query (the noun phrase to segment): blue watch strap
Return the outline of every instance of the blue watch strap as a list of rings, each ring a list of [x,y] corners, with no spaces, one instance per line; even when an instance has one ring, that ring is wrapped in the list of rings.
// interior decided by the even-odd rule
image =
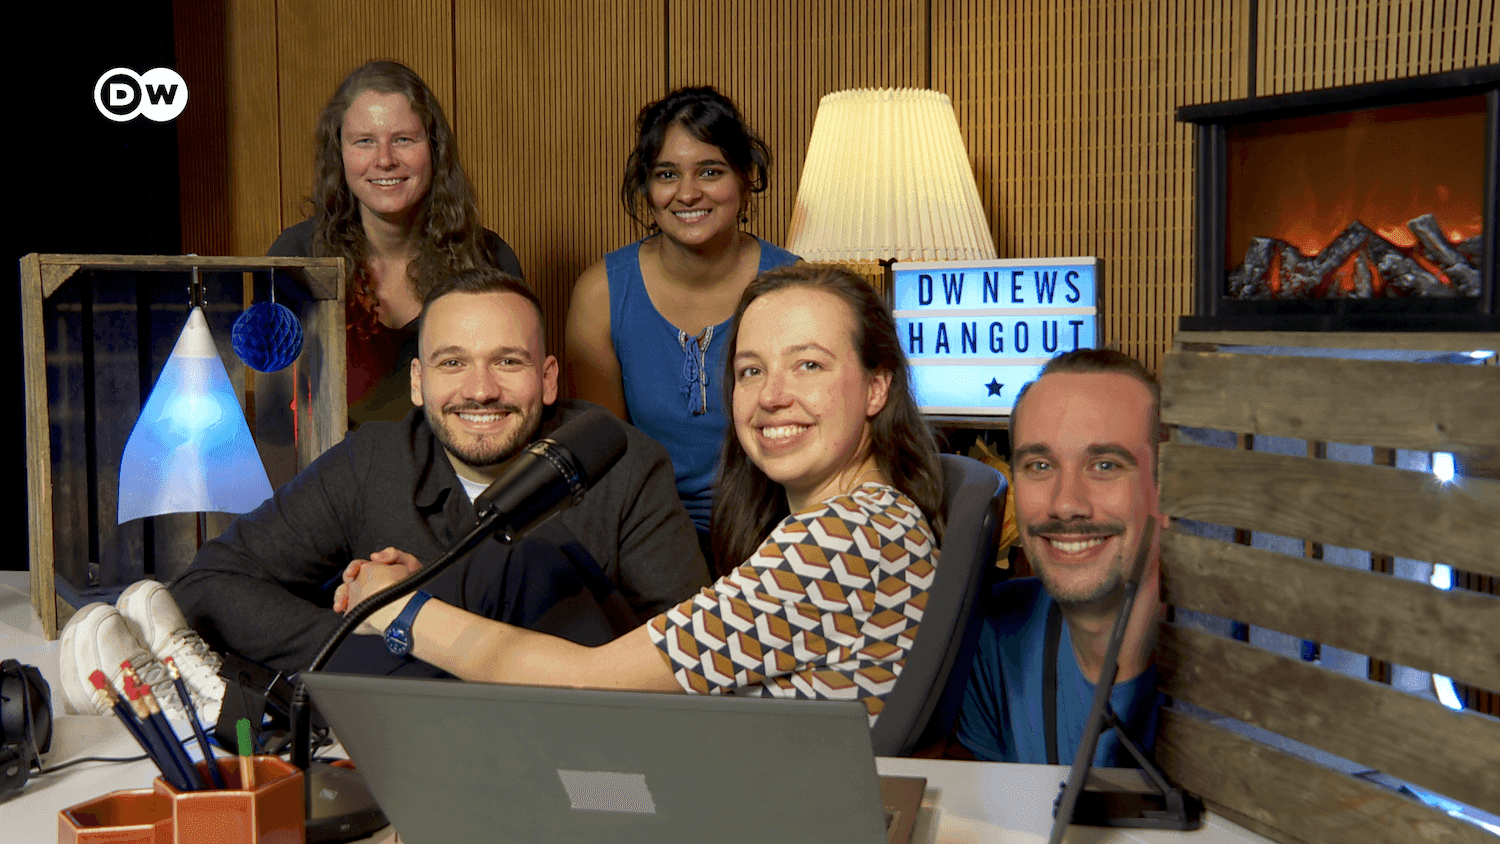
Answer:
[[[412,626],[419,610],[432,596],[427,592],[419,590],[413,594],[397,617],[384,631],[385,644],[388,651],[397,656],[406,656],[411,650],[413,642]]]

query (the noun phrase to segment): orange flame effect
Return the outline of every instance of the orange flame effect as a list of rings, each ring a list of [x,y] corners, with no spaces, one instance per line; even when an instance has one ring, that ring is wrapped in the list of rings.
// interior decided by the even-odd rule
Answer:
[[[1423,214],[1433,214],[1453,244],[1482,233],[1483,148],[1485,109],[1483,97],[1467,97],[1346,113],[1269,121],[1229,129],[1227,262],[1231,267],[1242,261],[1251,237],[1267,235],[1287,242],[1309,257],[1319,254],[1353,221],[1362,222],[1434,275],[1447,278],[1428,258],[1406,223]],[[1354,258],[1351,254],[1311,295],[1354,290]],[[1273,291],[1280,291],[1280,256],[1275,257],[1269,282]],[[1371,266],[1373,295],[1382,296],[1385,282]]]

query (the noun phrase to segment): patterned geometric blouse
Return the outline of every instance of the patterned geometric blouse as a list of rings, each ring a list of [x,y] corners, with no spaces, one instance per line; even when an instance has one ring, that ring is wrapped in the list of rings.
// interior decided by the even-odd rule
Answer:
[[[884,484],[868,483],[785,518],[750,559],[710,587],[650,621],[651,636],[681,686],[690,693],[863,700],[873,723],[894,684],[919,628],[939,554],[931,529],[917,506],[902,493]]]

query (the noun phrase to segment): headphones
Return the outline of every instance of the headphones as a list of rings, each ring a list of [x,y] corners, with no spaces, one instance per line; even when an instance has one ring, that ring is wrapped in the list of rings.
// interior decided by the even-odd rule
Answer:
[[[35,665],[23,665],[14,659],[5,659],[0,665],[0,724],[3,728],[3,742],[0,746],[0,800],[20,791],[26,782],[33,766],[41,769],[40,755],[50,749],[53,722],[50,687]]]

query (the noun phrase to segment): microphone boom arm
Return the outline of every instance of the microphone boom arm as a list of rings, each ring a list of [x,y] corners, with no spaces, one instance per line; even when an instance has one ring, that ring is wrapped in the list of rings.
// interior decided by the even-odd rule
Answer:
[[[586,490],[623,456],[628,444],[624,428],[604,411],[588,411],[558,429],[553,437],[537,441],[520,454],[474,502],[477,519],[475,527],[430,565],[364,600],[349,611],[307,668],[307,672],[323,669],[341,643],[375,611],[429,582],[498,529],[502,542],[511,543],[541,522],[581,500]],[[299,675],[291,703],[292,763],[305,772],[311,764],[311,712],[308,692]]]
[[[323,668],[343,641],[372,614],[386,605],[417,590],[421,586],[430,581],[475,547],[497,528],[496,524],[501,514],[498,508],[489,508],[480,518],[474,528],[430,565],[365,599],[347,612],[339,626],[327,640],[306,670],[314,672]],[[293,764],[305,771],[311,763],[311,715],[306,685],[298,678],[291,706]]]

